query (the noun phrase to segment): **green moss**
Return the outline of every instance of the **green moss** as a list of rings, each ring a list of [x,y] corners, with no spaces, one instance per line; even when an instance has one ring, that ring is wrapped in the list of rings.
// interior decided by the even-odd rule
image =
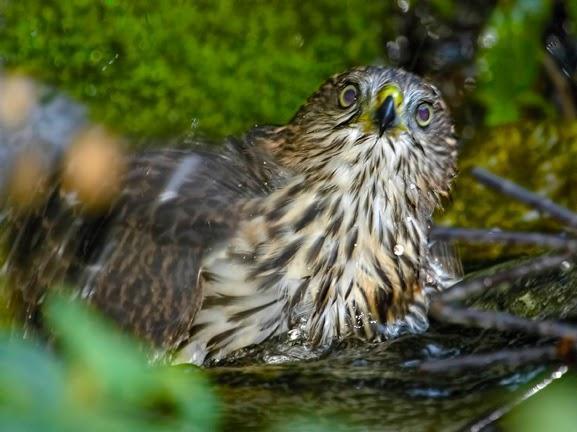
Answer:
[[[480,166],[572,209],[577,210],[577,172],[574,168],[574,162],[577,158],[577,122],[543,122],[518,124],[491,129],[488,134],[479,137],[465,149],[460,159],[460,174],[456,182],[453,194],[454,201],[443,219],[445,223],[459,226],[513,229],[535,229],[543,226],[544,222],[533,209],[497,193],[479,184],[468,173],[473,166]]]
[[[285,123],[322,80],[334,73],[353,65],[373,62],[380,57],[383,24],[388,2],[367,2],[363,0],[302,2],[290,1],[227,0],[165,3],[77,0],[69,2],[24,0],[20,1],[0,0],[0,56],[9,68],[15,68],[65,90],[90,106],[94,118],[127,135],[176,135],[197,124],[203,133],[216,136],[242,132],[256,123]]]
[[[483,167],[498,175],[511,180],[530,190],[535,192],[573,210],[577,210],[577,172],[573,166],[577,157],[577,122],[545,122],[537,123],[528,122],[489,129],[488,133],[479,135],[475,140],[467,145],[460,158],[459,165],[460,174],[456,180],[453,192],[453,199],[446,212],[438,218],[438,222],[444,225],[477,228],[496,228],[516,230],[559,230],[560,224],[546,216],[542,216],[531,208],[481,185],[468,172],[475,166]],[[532,251],[526,247],[519,248],[491,248],[489,255],[527,253]],[[467,255],[479,257],[486,255],[487,249],[468,248],[472,253]]]

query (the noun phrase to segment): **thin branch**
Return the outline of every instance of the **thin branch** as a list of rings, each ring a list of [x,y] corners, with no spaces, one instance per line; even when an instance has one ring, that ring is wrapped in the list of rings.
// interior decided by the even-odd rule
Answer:
[[[572,97],[571,96],[571,87],[568,81],[559,68],[551,56],[547,55],[542,57],[545,70],[551,79],[556,91],[562,109],[561,110],[566,120],[575,120],[577,117],[577,111]]]
[[[533,320],[525,318],[521,318],[508,313],[495,311],[487,311],[470,308],[463,308],[444,304],[439,301],[434,301],[430,310],[431,315],[437,319],[445,322],[489,329],[494,329],[502,331],[516,331],[539,336],[560,338],[568,340],[573,345],[577,339],[577,327],[555,321],[545,320]]]
[[[480,418],[460,429],[472,432],[479,432],[487,429],[487,427],[493,424],[498,420],[510,412],[516,407],[536,394],[564,375],[568,370],[567,366],[563,365],[558,367],[548,376],[540,382],[533,385],[519,397],[508,403],[494,410],[489,412]]]
[[[481,183],[507,196],[509,196],[534,208],[543,213],[547,214],[565,224],[577,229],[577,213],[556,204],[551,200],[534,193],[508,180],[502,178],[482,168],[476,167],[471,170],[471,174]]]
[[[528,275],[552,269],[558,269],[564,263],[571,259],[571,255],[565,254],[563,255],[549,255],[538,257],[522,263],[514,267],[486,276],[473,278],[459,282],[437,296],[433,303],[440,301],[445,302],[453,302],[463,300],[488,288],[507,282],[511,282]]]
[[[565,236],[561,234],[548,234],[528,232],[476,229],[458,228],[439,226],[434,226],[429,237],[433,239],[448,241],[453,240],[458,240],[479,243],[503,243],[509,245],[534,245],[554,249],[565,250],[569,252],[577,252],[577,240]]]

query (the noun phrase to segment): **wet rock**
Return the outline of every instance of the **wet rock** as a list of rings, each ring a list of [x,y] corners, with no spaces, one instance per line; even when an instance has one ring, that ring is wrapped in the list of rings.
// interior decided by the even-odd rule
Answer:
[[[460,174],[455,181],[451,202],[447,204],[446,211],[438,215],[436,222],[442,225],[477,228],[537,231],[555,231],[563,228],[560,224],[546,216],[542,216],[535,210],[510,198],[499,194],[478,183],[468,172],[475,166],[481,166],[500,176],[508,179],[569,209],[577,210],[577,172],[574,167],[574,162],[577,158],[577,122],[526,122],[500,127],[490,128],[464,145],[459,162]],[[538,249],[523,247],[477,246],[461,250],[463,257],[466,261],[533,253]]]
[[[392,430],[396,431],[455,430],[476,424],[489,414],[501,410],[505,413],[532,386],[550,378],[557,369],[547,364],[515,365],[495,364],[489,367],[437,373],[423,373],[418,367],[423,361],[542,345],[548,341],[527,335],[469,328],[433,322],[429,331],[421,335],[408,335],[385,343],[368,344],[361,341],[344,341],[308,360],[296,356],[285,364],[266,364],[266,359],[275,353],[286,354],[292,350],[288,340],[267,344],[254,349],[248,356],[210,370],[210,375],[220,386],[226,402],[225,415],[228,427],[237,430],[247,430],[272,424],[284,424],[297,416],[315,419],[330,418],[348,426],[344,430]],[[537,319],[577,318],[577,271],[572,268],[528,276],[515,281],[512,286],[491,288],[469,302],[471,307],[502,310]],[[511,261],[481,271],[469,277],[484,276],[515,266],[520,261]]]

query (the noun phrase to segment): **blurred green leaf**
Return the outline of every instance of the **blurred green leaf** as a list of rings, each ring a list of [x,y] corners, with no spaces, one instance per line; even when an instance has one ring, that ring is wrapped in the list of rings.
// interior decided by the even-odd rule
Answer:
[[[59,354],[58,358],[29,341],[5,337],[0,338],[0,410],[0,430],[111,431],[170,431],[177,430],[198,431],[213,430],[217,427],[218,407],[215,395],[200,370],[193,368],[182,368],[151,366],[132,340],[121,334],[110,324],[97,316],[85,306],[60,299],[48,301],[46,315],[55,332]]]
[[[511,1],[501,1],[494,10],[489,23],[480,39],[481,50],[477,59],[479,71],[479,79],[477,95],[487,109],[486,123],[490,125],[498,125],[518,121],[523,109],[530,107],[542,109],[548,105],[537,92],[536,83],[544,54],[541,39],[543,29],[551,10],[551,2],[547,0],[513,0]],[[546,114],[552,111],[545,109]]]
[[[63,396],[64,371],[49,352],[45,352],[23,342],[13,340],[6,335],[0,335],[0,386],[3,390],[0,394],[0,406],[4,407],[9,406],[13,408],[32,410],[39,406],[46,409],[58,409],[58,404]]]
[[[505,431],[541,432],[544,431],[567,432],[572,432],[577,430],[577,394],[577,378],[574,374],[565,377],[561,380],[552,384],[524,403],[509,416],[504,419],[501,423]]]

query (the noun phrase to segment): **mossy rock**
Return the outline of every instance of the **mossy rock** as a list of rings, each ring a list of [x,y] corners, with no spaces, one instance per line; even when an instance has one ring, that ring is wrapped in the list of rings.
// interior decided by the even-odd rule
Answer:
[[[476,228],[539,231],[556,231],[562,228],[561,224],[525,205],[498,193],[478,183],[469,173],[472,167],[479,166],[573,210],[577,212],[577,171],[574,166],[577,159],[577,122],[544,122],[540,123],[522,123],[489,129],[488,133],[475,138],[473,142],[467,143],[461,155],[459,165],[460,173],[455,182],[452,201],[447,207],[447,211],[436,219],[438,223],[443,225]],[[492,248],[489,255],[495,256],[502,253],[513,254],[532,252],[529,248],[509,248]]]
[[[218,137],[242,132],[255,124],[286,122],[319,84],[330,75],[357,64],[373,63],[382,57],[381,49],[386,36],[388,11],[393,7],[386,2],[366,2],[362,0],[339,2],[324,0],[314,2],[246,0],[241,2],[229,0],[165,3],[105,1],[45,2],[0,0],[0,61],[8,67],[33,76],[66,91],[90,107],[93,118],[124,135],[141,136],[174,136],[196,128],[204,134]]]

